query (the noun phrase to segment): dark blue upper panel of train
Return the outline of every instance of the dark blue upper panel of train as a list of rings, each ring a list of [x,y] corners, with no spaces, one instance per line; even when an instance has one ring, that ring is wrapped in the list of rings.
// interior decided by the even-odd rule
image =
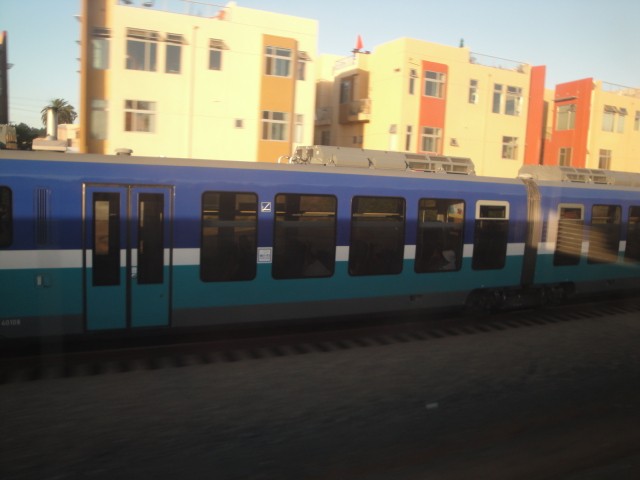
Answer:
[[[109,157],[86,155],[71,156],[30,153],[19,159],[13,159],[4,151],[0,157],[0,184],[11,188],[13,195],[14,238],[10,249],[44,248],[36,242],[34,204],[42,200],[34,197],[36,191],[46,192],[52,229],[47,248],[81,249],[83,184],[122,185],[169,185],[175,187],[174,236],[173,247],[178,248],[196,248],[200,243],[201,198],[205,191],[255,192],[260,202],[273,202],[276,195],[282,193],[335,195],[338,199],[338,222],[348,224],[351,214],[351,198],[358,195],[403,197],[406,201],[407,244],[414,243],[419,198],[444,198],[465,200],[466,208],[466,223],[475,221],[475,204],[480,200],[509,202],[511,227],[509,242],[524,243],[527,209],[526,188],[521,180],[430,174],[419,172],[389,172],[318,166],[264,164],[233,162],[150,159],[135,157]],[[542,182],[540,186],[543,210],[552,209],[561,201],[591,204],[600,202],[624,204],[635,196],[631,189],[611,188],[604,186],[570,186]],[[259,245],[270,245],[272,240],[273,210],[259,215]],[[349,228],[338,228],[338,245],[348,245]],[[466,236],[472,235],[473,228],[465,228]],[[464,243],[472,243],[472,238],[466,238]]]

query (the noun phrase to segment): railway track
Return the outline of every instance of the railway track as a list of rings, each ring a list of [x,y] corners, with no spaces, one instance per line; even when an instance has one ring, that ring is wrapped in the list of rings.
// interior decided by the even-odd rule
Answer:
[[[584,303],[565,305],[544,309],[507,312],[489,315],[452,317],[433,321],[406,319],[399,323],[393,323],[389,320],[382,323],[288,333],[281,331],[256,337],[241,337],[221,339],[190,340],[172,344],[133,346],[85,351],[44,351],[37,355],[17,356],[0,359],[0,384],[86,376],[127,373],[133,371],[183,367],[220,363],[252,361],[317,353],[329,353],[348,349],[381,347],[400,343],[437,341],[442,338],[465,335],[479,335],[519,328],[539,328],[563,322],[577,322],[640,312],[640,298],[625,298],[594,303]]]

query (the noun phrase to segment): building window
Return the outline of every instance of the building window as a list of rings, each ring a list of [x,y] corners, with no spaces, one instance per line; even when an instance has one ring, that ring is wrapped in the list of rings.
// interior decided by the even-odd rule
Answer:
[[[589,237],[588,264],[615,263],[618,258],[620,231],[621,207],[616,205],[593,205],[592,212],[591,225],[589,231]]]
[[[294,138],[294,142],[299,144],[303,142],[304,134],[304,116],[300,114],[295,114],[295,122]]]
[[[575,114],[576,104],[571,104],[569,105],[561,105],[557,107],[556,114],[557,118],[556,125],[556,131],[573,130],[575,127]]]
[[[519,116],[520,114],[522,98],[522,88],[519,87],[507,86],[507,91],[505,105],[505,115]]]
[[[354,77],[352,76],[347,78],[342,79],[340,83],[340,104],[345,104],[351,102],[353,98],[353,87]]]
[[[628,113],[626,109],[627,108],[618,108],[618,114],[617,129],[617,133],[624,133],[625,121],[626,117]]]
[[[93,34],[91,42],[92,50],[92,66],[94,69],[103,70],[109,68],[109,53],[110,33],[110,29],[97,27],[93,29]]]
[[[264,140],[287,141],[288,137],[287,133],[288,129],[288,114],[284,112],[263,111],[262,118],[262,139]]]
[[[184,42],[182,35],[174,34],[167,34],[166,43],[167,41],[166,50],[166,59],[165,72],[178,74],[181,73],[181,55],[182,45]]]
[[[322,130],[320,133],[320,145],[325,145],[327,146],[331,144],[331,134],[330,130]]]
[[[610,170],[611,168],[612,151],[607,149],[600,149],[599,152],[599,167],[597,168],[601,169]]]
[[[405,204],[404,198],[380,197],[371,197],[355,196],[352,201],[351,232],[351,241],[349,251],[349,274],[354,275],[373,275],[398,274],[402,271],[404,255]]]
[[[12,190],[8,187],[0,186],[0,248],[4,248],[8,247],[12,244],[13,236],[13,219],[12,215],[13,211],[12,198]]]
[[[424,95],[426,96],[438,98],[444,98],[444,88],[446,77],[444,73],[439,72],[425,71],[425,84]]]
[[[291,49],[283,48],[282,47],[266,46],[266,75],[285,77],[290,77],[291,61],[292,53]]]
[[[502,136],[502,152],[501,159],[512,159],[514,160],[518,158],[518,137]]]
[[[468,103],[473,104],[477,104],[478,102],[478,80],[474,79],[471,79],[469,85],[469,90]]]
[[[500,113],[502,101],[503,85],[499,84],[494,84],[493,102],[492,107],[492,112],[495,113]]]
[[[560,166],[571,166],[572,151],[572,147],[562,147],[559,149],[558,164]]]
[[[214,192],[210,191],[204,193],[202,197],[202,227],[200,258],[200,277],[203,282],[237,281],[254,279],[256,272],[257,238],[257,195],[253,193],[229,192]]]
[[[603,109],[602,126],[602,130],[606,132],[611,132],[624,133],[625,119],[628,113],[626,108],[620,108],[606,104]],[[636,120],[638,120],[638,115],[636,112]]]
[[[275,199],[276,210],[274,231],[272,276],[277,279],[309,278],[328,277],[334,274],[335,263],[336,241],[336,224],[337,200],[335,196],[321,195],[278,194]]]
[[[418,229],[416,245],[415,270],[418,273],[459,270],[462,264],[464,215],[465,205],[462,199],[420,199],[419,204],[419,210]]]
[[[583,232],[583,217],[584,207],[581,205],[565,204],[559,204],[559,214],[557,235],[553,263],[556,266],[577,265],[580,260]]]
[[[90,138],[97,140],[105,140],[107,136],[108,115],[107,110],[108,103],[106,100],[96,99],[91,100],[90,133]]]
[[[636,111],[635,113],[634,122],[634,130],[636,131],[640,131],[640,111]]]
[[[156,71],[157,43],[159,37],[157,32],[137,29],[127,29],[127,51],[126,68],[131,70]]]
[[[222,51],[228,48],[224,42],[220,39],[209,39],[209,69],[218,71],[222,69]]]
[[[297,75],[297,79],[302,81],[306,80],[306,63],[311,61],[311,57],[307,53],[303,51],[298,52]]]
[[[422,136],[422,151],[424,152],[439,153],[440,149],[442,131],[438,128],[428,127],[423,127]]]
[[[409,92],[410,96],[415,94],[415,89],[416,81],[418,77],[417,70],[415,69],[410,69],[409,82]]]
[[[125,131],[132,132],[147,132],[151,133],[155,132],[155,116],[156,102],[133,100],[125,100]]]
[[[244,128],[244,124],[243,119],[236,119],[234,124],[235,126],[235,128]]]
[[[405,146],[405,150],[407,151],[411,151],[412,149],[412,127],[413,126],[409,125],[406,127]]]
[[[507,115],[519,116],[522,102],[522,87],[506,86],[506,96],[504,86],[501,84],[494,84],[494,88],[492,110],[493,113],[503,113]]]
[[[476,214],[472,261],[472,268],[475,270],[482,270],[501,269],[506,265],[506,260],[509,220],[509,204],[505,202],[482,201],[477,203],[476,208]]]

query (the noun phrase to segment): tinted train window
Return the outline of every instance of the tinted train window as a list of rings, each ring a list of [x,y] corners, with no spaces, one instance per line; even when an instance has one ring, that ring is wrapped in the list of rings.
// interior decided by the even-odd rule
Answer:
[[[251,280],[256,276],[257,226],[257,195],[253,193],[221,192],[204,192],[202,199],[202,233],[200,255],[200,279],[205,282]]]
[[[405,206],[405,200],[401,198],[379,197],[354,197],[352,203],[351,243],[349,253],[349,274],[354,275],[368,275],[397,274],[402,271],[404,254]]]
[[[415,271],[419,273],[429,272],[458,270],[461,268],[463,249],[464,201],[457,199],[421,199],[419,203],[418,235],[417,233]]]
[[[334,196],[321,195],[278,194],[275,199],[276,209],[274,232],[274,251],[272,269],[273,278],[282,279],[325,277],[333,275],[335,264],[336,238],[336,217],[337,201]]]
[[[138,203],[138,250],[137,255],[138,275],[138,284],[163,284],[164,275],[164,195],[159,193],[140,193]]]
[[[625,252],[625,259],[629,261],[640,261],[640,206],[634,206],[629,208],[629,218],[627,230],[627,236]]]
[[[0,186],[0,248],[10,247],[12,241],[13,233],[12,210],[12,191],[7,187]]]
[[[97,286],[109,286],[120,285],[120,269],[121,265],[120,244],[120,197],[119,193],[97,192],[93,196],[93,243],[92,260],[93,268],[92,285]]]
[[[560,204],[559,208],[558,229],[553,262],[555,266],[560,266],[577,265],[580,261],[583,236],[583,229],[584,207],[581,205],[564,205]]]
[[[473,270],[481,270],[500,269],[505,266],[507,249],[509,218],[508,203],[504,202],[479,202],[476,206],[476,217],[474,235],[474,245],[472,263]]]
[[[619,249],[620,233],[621,207],[613,205],[593,205],[592,212],[591,226],[589,232],[589,240],[588,263],[592,264],[609,263],[617,262]]]

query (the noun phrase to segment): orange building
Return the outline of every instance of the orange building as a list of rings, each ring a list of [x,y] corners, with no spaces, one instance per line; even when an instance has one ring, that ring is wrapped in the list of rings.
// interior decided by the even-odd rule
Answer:
[[[552,127],[545,140],[543,164],[554,165],[636,172],[640,172],[640,89],[620,86],[587,78],[557,85],[553,97],[550,114]]]

